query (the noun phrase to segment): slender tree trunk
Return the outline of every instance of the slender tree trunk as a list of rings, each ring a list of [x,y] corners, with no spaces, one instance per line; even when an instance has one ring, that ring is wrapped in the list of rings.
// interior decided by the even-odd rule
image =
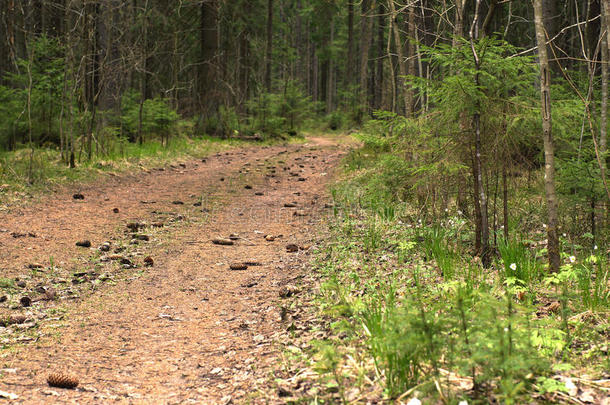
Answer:
[[[416,67],[416,60],[419,59],[419,53],[417,50],[416,40],[417,35],[416,14],[416,4],[411,4],[408,10],[407,30],[409,41],[407,45],[407,75],[417,76]],[[409,107],[412,115],[416,108],[416,92],[412,89],[408,89],[408,95],[410,102]]]
[[[359,82],[360,102],[360,110],[359,115],[360,121],[364,121],[364,116],[368,113],[369,109],[368,100],[368,74],[369,52],[371,41],[372,22],[373,20],[369,15],[370,11],[374,9],[374,0],[362,0],[361,34],[360,43],[360,78]]]
[[[295,6],[296,17],[295,28],[295,44],[294,44],[296,51],[296,69],[295,76],[299,82],[305,84],[305,80],[303,72],[303,64],[305,59],[304,56],[303,46],[305,42],[303,37],[302,20],[301,13],[302,7],[301,0],[297,0]]]
[[[473,178],[473,185],[472,196],[474,205],[475,223],[475,247],[474,251],[475,255],[480,255],[482,250],[481,248],[482,244],[481,239],[481,214],[481,210],[480,199],[478,194],[480,187],[480,176],[479,174],[474,151],[471,151],[471,159]]]
[[[400,86],[399,86],[403,101],[403,112],[406,117],[410,117],[411,113],[412,97],[409,96],[409,92],[406,87],[405,82],[405,78],[407,74],[406,64],[403,51],[403,46],[398,25],[395,21],[398,17],[394,3],[394,0],[388,0],[388,5],[390,13],[390,23],[392,27],[392,33],[393,31],[395,45],[398,57],[398,61],[400,76],[399,80]]]
[[[346,78],[346,84],[351,85],[354,81],[354,69],[355,65],[354,50],[354,5],[352,0],[348,0],[348,17],[347,28],[348,32],[347,45],[347,55]]]
[[[273,43],[273,0],[268,0],[267,9],[266,39],[266,52],[265,83],[265,87],[267,92],[271,92],[272,55]]]
[[[326,85],[326,110],[327,114],[331,113],[334,109],[333,104],[334,78],[334,62],[333,64],[334,57],[332,54],[332,50],[334,39],[334,19],[331,15],[330,28],[330,37],[328,46],[331,48],[328,64],[328,69]]]
[[[382,109],[383,96],[384,60],[384,52],[385,22],[383,4],[379,3],[378,9],[377,26],[376,60],[374,95],[374,105],[376,109]]]
[[[602,101],[601,100],[600,139],[599,146],[601,158],[602,172],[606,172],[608,164],[607,145],[608,113],[608,100],[610,95],[608,90],[610,75],[610,0],[602,0],[602,12],[603,20],[601,28],[602,38],[601,44],[602,46],[601,52],[602,60],[601,71],[602,89],[601,93]],[[602,225],[610,218],[610,213],[605,218],[600,221]],[[610,212],[608,208],[609,201],[605,201],[606,212]]]
[[[210,115],[217,112],[220,103],[217,84],[218,80],[219,38],[218,9],[219,5],[218,0],[209,0],[201,3],[200,20],[200,50],[201,56],[200,65],[198,73],[199,87],[199,101],[204,115]]]
[[[312,97],[313,101],[319,101],[319,65],[318,56],[315,48],[315,44],[312,44]]]
[[[30,49],[30,54],[28,58],[27,67],[28,86],[27,89],[27,106],[28,134],[28,141],[30,149],[30,152],[28,168],[28,183],[31,184],[33,183],[33,170],[34,150],[32,119],[32,93],[33,83],[32,70],[34,55],[34,50]]]
[[[610,0],[603,0],[603,22],[601,31],[602,33],[602,61],[601,70],[602,88],[601,117],[600,126],[601,126],[599,147],[600,145],[600,153],[602,157],[602,165],[606,169],[608,159],[607,152],[607,139],[608,117],[608,104],[609,94],[608,90],[610,75],[610,5]],[[606,35],[603,35],[604,29]]]
[[[544,144],[545,166],[545,190],[547,202],[548,218],[547,228],[549,269],[552,272],[558,272],[560,267],[560,256],[558,234],[558,204],[556,195],[554,177],[555,173],[554,160],[554,150],[552,134],[551,102],[550,91],[550,74],[547,50],[545,31],[543,20],[543,13],[542,0],[533,0],[535,19],[536,38],[538,46],[540,70],[540,83],[541,103],[542,121]]]
[[[143,145],[143,123],[144,105],[148,90],[148,69],[147,65],[148,59],[148,20],[147,16],[148,10],[148,0],[145,0],[144,11],[144,19],[142,37],[143,42],[142,51],[142,72],[140,92],[140,100],[138,118],[138,141],[139,145]]]
[[[455,47],[459,44],[459,38],[463,37],[464,25],[464,12],[465,4],[466,0],[455,0],[455,14],[453,35],[452,42],[452,46]]]
[[[505,160],[502,167],[503,196],[503,227],[504,239],[507,241],[509,237],[509,225],[508,202],[508,197],[507,174],[507,164]]]
[[[482,149],[481,134],[481,115],[480,110],[481,106],[478,104],[473,117],[473,124],[475,135],[475,162],[478,187],[477,191],[480,207],[480,220],[481,248],[480,252],[482,264],[486,268],[490,266],[491,262],[491,254],[489,246],[489,231],[488,216],[487,197],[482,179],[482,160],[481,153]],[[479,16],[481,0],[477,0],[476,4],[475,15],[470,32],[470,40],[475,66],[475,84],[477,88],[480,86],[480,72],[481,60],[475,49],[475,42],[479,37]]]

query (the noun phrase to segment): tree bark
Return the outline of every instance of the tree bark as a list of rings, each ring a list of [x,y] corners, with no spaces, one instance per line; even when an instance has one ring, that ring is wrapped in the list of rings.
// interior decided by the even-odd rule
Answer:
[[[398,17],[394,3],[394,0],[388,0],[388,4],[390,13],[390,23],[392,27],[392,33],[393,31],[395,45],[398,57],[398,61],[400,76],[399,81],[400,85],[399,86],[403,101],[403,112],[406,117],[410,117],[412,110],[412,97],[406,87],[405,80],[407,73],[406,64],[403,51],[403,46],[398,25],[396,21]]]
[[[608,110],[608,102],[609,94],[608,90],[610,74],[610,0],[602,0],[602,9],[603,22],[601,28],[602,38],[601,45],[601,55],[602,59],[601,72],[602,88],[601,95],[602,99],[601,103],[600,132],[600,139],[599,146],[601,158],[602,172],[606,172],[608,164],[607,147]],[[602,224],[610,218],[610,214],[603,218],[599,218]],[[606,201],[606,208],[608,208],[610,202]],[[606,209],[606,213],[610,210]]]
[[[368,86],[368,74],[369,52],[371,43],[372,19],[369,15],[370,11],[374,9],[374,0],[362,0],[361,32],[360,45],[360,80],[359,78],[360,108],[359,115],[360,121],[364,121],[364,116],[369,112],[367,84]]]
[[[347,55],[346,78],[346,83],[349,87],[354,81],[354,68],[355,64],[354,51],[354,5],[352,0],[348,0],[348,17],[347,28],[348,32],[347,45]]]
[[[199,97],[202,112],[206,115],[214,113],[218,110],[219,102],[218,88],[217,84],[219,47],[218,6],[218,0],[207,0],[201,3],[200,40],[200,47],[201,57],[199,71]]]
[[[142,74],[140,80],[140,100],[138,118],[138,143],[142,146],[144,137],[143,130],[143,123],[144,105],[148,90],[148,69],[147,65],[148,61],[148,20],[147,16],[148,10],[148,0],[145,0],[144,11],[144,19],[142,37],[143,42],[141,59],[142,67]]]
[[[329,55],[327,79],[326,84],[326,111],[328,115],[333,111],[334,107],[333,101],[334,85],[334,57],[332,53],[332,49],[334,40],[334,19],[331,15],[330,28],[330,35],[329,42],[328,46],[330,47]]]
[[[453,36],[452,41],[452,45],[455,49],[459,42],[459,38],[463,37],[464,23],[464,12],[465,4],[466,0],[455,0],[455,14]]]
[[[603,16],[602,33],[605,31],[605,35],[602,39],[602,64],[601,68],[602,84],[602,93],[601,114],[600,149],[600,153],[602,157],[602,167],[606,168],[608,159],[607,152],[607,138],[608,116],[608,99],[609,97],[608,88],[610,76],[610,20],[610,0],[603,0],[602,9]]]
[[[542,0],[533,0],[534,7],[536,38],[538,46],[540,71],[540,85],[541,101],[542,123],[544,144],[545,166],[545,190],[547,202],[548,218],[547,231],[548,243],[547,247],[549,263],[549,270],[552,272],[558,272],[560,267],[560,258],[558,234],[558,205],[555,187],[554,177],[555,173],[554,160],[554,148],[552,134],[551,101],[550,92],[550,74],[543,15]]]
[[[384,48],[385,43],[384,40],[385,35],[384,12],[383,5],[381,2],[378,6],[377,27],[376,56],[375,80],[374,89],[374,108],[379,110],[382,109],[383,95],[383,80],[384,76],[383,72],[384,66],[384,55],[385,57]]]
[[[482,149],[481,134],[481,114],[480,110],[481,106],[477,105],[476,110],[473,116],[473,125],[475,133],[475,150],[474,163],[476,167],[476,181],[478,188],[477,192],[479,201],[480,211],[480,224],[481,246],[480,252],[482,264],[486,268],[490,266],[491,262],[491,253],[489,247],[489,230],[488,217],[487,196],[483,185],[482,174],[482,160],[481,153]],[[477,88],[480,86],[480,73],[481,60],[475,49],[475,43],[479,38],[479,16],[481,0],[477,0],[474,19],[470,31],[470,40],[475,66],[475,84]]]
[[[273,0],[268,0],[267,8],[266,41],[266,52],[265,83],[265,87],[267,92],[271,92],[271,82],[272,60],[273,38]]]

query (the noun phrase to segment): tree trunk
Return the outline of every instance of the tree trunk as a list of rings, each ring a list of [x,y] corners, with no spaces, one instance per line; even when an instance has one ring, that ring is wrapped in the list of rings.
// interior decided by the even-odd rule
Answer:
[[[208,0],[201,3],[200,40],[200,46],[201,58],[199,72],[199,99],[202,111],[206,116],[217,112],[219,104],[219,99],[217,82],[218,78],[219,35],[218,18],[218,0]]]
[[[399,80],[400,86],[399,86],[403,101],[403,111],[406,118],[411,116],[412,97],[409,96],[410,93],[407,89],[405,83],[405,78],[407,75],[406,64],[403,51],[403,44],[401,39],[398,25],[396,21],[398,17],[394,3],[394,0],[388,0],[388,4],[390,13],[390,22],[392,29],[396,50],[398,57],[398,61],[400,76]]]
[[[334,55],[332,54],[332,50],[334,39],[334,19],[331,15],[330,28],[330,37],[328,46],[330,47],[329,55],[327,79],[326,84],[326,113],[329,114],[333,111],[333,102],[334,80]]]
[[[602,7],[603,16],[602,33],[605,30],[606,35],[602,39],[602,64],[601,69],[602,85],[601,121],[600,144],[600,153],[602,157],[602,166],[606,169],[608,158],[606,155],[607,149],[608,106],[608,102],[609,94],[608,89],[610,74],[610,19],[610,0],[603,0],[603,9]]]
[[[373,19],[369,16],[370,11],[374,9],[374,0],[362,0],[361,34],[360,43],[360,81],[359,79],[360,106],[359,117],[361,122],[364,121],[364,116],[369,112],[368,97],[368,73],[369,53],[371,42],[371,35]]]
[[[478,186],[477,192],[480,206],[480,224],[481,246],[480,252],[482,264],[486,268],[490,266],[491,262],[491,253],[489,247],[489,230],[488,217],[487,196],[483,185],[482,174],[482,160],[481,153],[482,149],[481,134],[481,106],[477,105],[476,110],[473,116],[473,126],[475,134],[474,145],[475,143],[475,150],[474,163],[476,167],[476,174]],[[475,66],[475,84],[477,88],[480,86],[480,73],[481,60],[475,49],[475,42],[479,37],[479,16],[481,0],[477,0],[474,19],[470,32],[470,40]]]
[[[603,21],[601,29],[602,37],[601,43],[602,47],[601,53],[602,59],[601,71],[602,89],[601,95],[602,99],[601,105],[600,134],[600,139],[599,146],[601,158],[602,172],[606,172],[608,163],[607,148],[608,109],[608,102],[609,94],[608,90],[610,75],[610,0],[603,0],[602,9]],[[610,217],[610,213],[606,218],[600,219],[602,226]],[[607,208],[610,202],[606,200],[606,212],[610,212]]]
[[[378,7],[377,30],[376,56],[377,60],[376,63],[374,93],[374,108],[379,110],[382,109],[383,87],[384,52],[384,47],[385,43],[384,40],[385,35],[384,12],[383,5],[380,3]]]
[[[352,84],[354,80],[354,69],[355,65],[354,50],[354,6],[352,0],[348,0],[348,23],[347,54],[346,79],[346,83],[348,86]]]
[[[507,174],[507,165],[506,160],[503,163],[502,171],[503,193],[503,229],[504,239],[507,241],[509,237],[509,225],[508,202],[508,197]]]
[[[267,11],[266,38],[266,47],[265,82],[265,87],[267,92],[271,92],[271,83],[272,59],[273,37],[273,0],[268,0]]]
[[[303,64],[305,59],[303,56],[304,52],[303,50],[303,46],[305,42],[303,37],[302,20],[301,13],[302,7],[301,0],[297,0],[295,6],[296,17],[295,28],[295,42],[294,46],[296,50],[296,60],[295,77],[299,82],[304,84],[305,82],[304,73],[303,75],[304,68]]]
[[[409,8],[408,13],[408,25],[407,29],[409,41],[407,45],[407,59],[408,57],[407,66],[407,71],[408,75],[417,76],[416,65],[416,60],[419,59],[419,53],[417,50],[416,39],[417,35],[416,14],[416,5],[412,4]],[[412,115],[416,108],[416,92],[412,89],[408,89],[408,96],[410,99],[410,109]]]
[[[465,4],[466,0],[455,0],[455,14],[453,35],[452,42],[452,46],[455,47],[459,44],[459,38],[463,37],[464,23],[464,12]]]
[[[547,202],[548,218],[548,222],[547,226],[549,270],[552,272],[558,272],[560,267],[560,256],[558,234],[558,206],[555,188],[554,176],[555,172],[554,161],[554,149],[552,135],[551,100],[550,95],[550,75],[546,41],[543,19],[543,13],[542,0],[533,0],[534,6],[536,37],[539,54],[541,104],[545,162],[545,190]]]

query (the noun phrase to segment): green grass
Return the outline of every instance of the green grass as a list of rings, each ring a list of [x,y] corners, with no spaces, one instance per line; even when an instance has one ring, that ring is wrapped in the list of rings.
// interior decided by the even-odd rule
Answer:
[[[0,202],[11,202],[19,199],[19,194],[15,197],[13,192],[37,192],[49,190],[58,185],[73,183],[85,183],[93,181],[105,175],[133,172],[191,159],[197,159],[233,147],[247,145],[251,143],[239,140],[225,140],[209,137],[189,138],[183,136],[172,138],[166,147],[156,140],[148,140],[142,146],[136,143],[116,142],[104,149],[105,153],[100,153],[88,161],[85,154],[77,151],[76,156],[77,160],[76,168],[71,169],[61,161],[59,150],[40,147],[34,150],[32,161],[32,169],[30,177],[30,149],[24,147],[12,152],[0,152]],[[256,145],[269,145],[274,141],[266,141]],[[292,142],[303,141],[299,139]]]
[[[523,242],[514,239],[510,240],[506,240],[503,238],[499,238],[498,243],[498,249],[501,259],[505,278],[509,278],[513,277],[526,283],[540,279],[542,272],[542,267],[533,254],[528,250]]]
[[[374,162],[377,157],[373,152],[368,157],[361,151],[347,156],[345,178],[333,187],[334,211],[329,223],[330,241],[318,251],[314,267],[321,281],[320,288],[312,293],[313,307],[319,310],[320,330],[329,330],[328,336],[298,356],[291,356],[293,362],[303,361],[295,370],[322,358],[324,367],[313,367],[320,377],[312,396],[304,395],[298,403],[340,403],[354,389],[365,397],[399,403],[416,396],[424,403],[487,403],[491,397],[500,403],[514,404],[532,401],[544,403],[553,399],[553,393],[566,388],[554,376],[559,373],[565,376],[589,375],[591,379],[601,378],[608,365],[608,357],[603,350],[609,332],[610,300],[608,258],[601,254],[605,250],[587,251],[577,246],[564,244],[573,254],[565,254],[561,274],[546,273],[542,239],[546,236],[535,229],[539,222],[520,211],[520,217],[535,228],[513,226],[513,239],[506,241],[499,237],[493,267],[486,269],[472,255],[472,223],[462,215],[426,220],[414,206],[391,193],[384,178],[394,171]],[[560,306],[552,310],[544,309],[558,301]]]

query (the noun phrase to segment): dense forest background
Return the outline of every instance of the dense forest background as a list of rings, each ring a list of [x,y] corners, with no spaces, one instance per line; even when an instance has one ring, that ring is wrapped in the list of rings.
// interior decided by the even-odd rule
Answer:
[[[19,149],[39,147],[58,151],[62,161],[71,167],[95,157],[122,153],[126,145],[151,141],[167,144],[173,135],[263,138],[295,135],[306,125],[336,129],[358,127],[377,147],[402,151],[382,161],[394,171],[386,190],[396,198],[418,198],[427,212],[442,213],[451,200],[476,218],[478,251],[490,242],[487,227],[508,229],[510,178],[535,173],[544,165],[538,48],[534,18],[534,3],[539,3],[547,42],[550,79],[549,117],[553,117],[554,152],[558,174],[557,190],[565,199],[563,215],[574,233],[596,235],[604,226],[609,191],[603,180],[607,157],[608,43],[608,0],[481,1],[449,0],[388,1],[294,0],[239,1],[201,0],[164,1],[6,0],[0,6],[0,148],[9,151]]]

